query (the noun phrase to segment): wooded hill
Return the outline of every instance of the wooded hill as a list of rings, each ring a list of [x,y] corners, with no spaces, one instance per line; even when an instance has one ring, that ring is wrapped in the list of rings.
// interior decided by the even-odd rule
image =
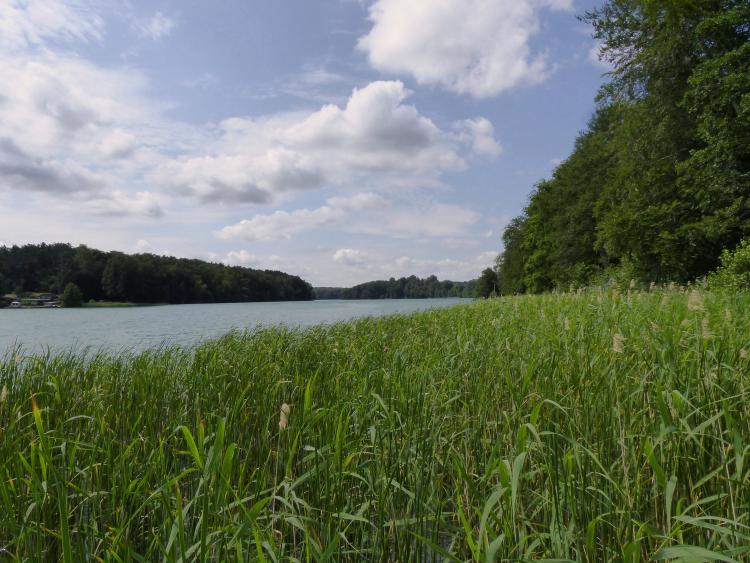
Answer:
[[[475,281],[466,282],[440,281],[434,275],[423,279],[413,276],[394,279],[373,281],[360,284],[350,288],[324,287],[315,288],[316,299],[386,299],[464,297],[474,297]]]
[[[593,283],[615,275],[650,282],[695,280],[715,268],[722,250],[736,247],[740,240],[750,235],[750,3],[746,0],[704,0],[693,2],[667,2],[648,0],[610,0],[601,8],[584,16],[602,45],[602,57],[612,68],[597,100],[597,109],[586,130],[579,136],[572,154],[554,172],[553,177],[537,184],[523,213],[512,221],[503,234],[504,250],[497,260],[501,293],[537,292]]]
[[[308,300],[313,298],[312,286],[298,277],[276,271],[251,269],[196,260],[145,254],[130,255],[119,252],[105,252],[82,246],[74,247],[60,243],[4,247],[0,247],[0,295],[10,292],[45,291],[60,294],[69,282],[79,286],[85,300],[108,300],[141,303],[168,303],[172,304],[226,302]]]

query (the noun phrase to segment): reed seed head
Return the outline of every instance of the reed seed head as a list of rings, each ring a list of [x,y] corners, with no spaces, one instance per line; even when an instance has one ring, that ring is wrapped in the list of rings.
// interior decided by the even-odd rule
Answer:
[[[747,359],[748,357],[748,351],[744,348],[742,348],[739,354],[741,359]]]
[[[704,339],[710,339],[714,337],[713,333],[710,326],[709,319],[707,318],[703,318],[701,327],[702,329],[702,335]]]
[[[0,392],[0,403],[2,403],[6,401],[8,394],[8,390],[6,385],[2,385],[4,386]]]
[[[283,431],[287,428],[291,407],[288,403],[283,403],[280,408],[279,429]]]
[[[625,337],[621,334],[618,333],[613,335],[612,350],[616,353],[624,353],[624,343]]]
[[[704,311],[704,304],[702,296],[698,290],[694,290],[690,292],[688,299],[688,309],[692,311]]]

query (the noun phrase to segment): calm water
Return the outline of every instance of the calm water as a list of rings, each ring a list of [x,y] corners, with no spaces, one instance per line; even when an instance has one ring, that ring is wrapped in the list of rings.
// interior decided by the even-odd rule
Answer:
[[[15,344],[22,345],[25,352],[37,352],[47,348],[58,350],[89,348],[116,351],[126,349],[141,350],[164,343],[186,345],[205,339],[219,336],[233,329],[242,329],[265,325],[307,326],[344,320],[365,316],[376,316],[450,306],[470,300],[455,299],[376,300],[326,300],[307,302],[292,302],[182,305],[125,308],[81,309],[34,309],[18,310],[0,309],[0,354]]]

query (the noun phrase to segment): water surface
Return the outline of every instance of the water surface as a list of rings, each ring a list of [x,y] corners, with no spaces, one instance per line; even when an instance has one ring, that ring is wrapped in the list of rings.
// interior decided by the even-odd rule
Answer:
[[[190,345],[203,340],[220,336],[233,329],[245,329],[263,325],[311,326],[315,324],[335,322],[365,316],[377,316],[449,306],[470,301],[466,299],[451,298],[447,299],[360,300],[326,300],[302,302],[207,304],[120,308],[64,309],[0,309],[0,353],[15,345],[21,345],[26,353],[43,351],[48,348],[54,351],[86,348],[106,351],[141,350],[165,344]]]

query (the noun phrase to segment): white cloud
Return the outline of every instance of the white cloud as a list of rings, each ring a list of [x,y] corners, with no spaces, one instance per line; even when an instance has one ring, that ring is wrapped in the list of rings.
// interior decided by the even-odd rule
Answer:
[[[158,218],[164,215],[162,206],[163,198],[156,194],[146,191],[140,191],[133,194],[120,190],[113,190],[103,193],[88,197],[83,201],[77,203],[78,207],[92,214],[112,217],[125,216],[137,216],[151,218]]]
[[[452,91],[482,97],[492,96],[519,85],[540,83],[549,75],[549,66],[544,55],[533,53],[530,44],[532,37],[539,32],[539,13],[541,9],[567,10],[571,8],[572,0],[442,0],[438,2],[427,2],[423,0],[376,0],[369,10],[373,26],[368,34],[360,38],[357,46],[367,54],[371,64],[380,71],[411,75],[421,84],[440,85]]]
[[[367,253],[363,251],[349,248],[342,248],[337,250],[333,255],[334,262],[338,262],[348,266],[358,266],[366,263],[369,261],[369,257]]]
[[[464,281],[476,278],[483,269],[493,265],[497,252],[490,250],[460,260],[452,259],[421,259],[408,256],[400,256],[391,263],[386,263],[385,270],[395,272],[391,275],[412,275],[424,276],[435,275],[441,279],[450,279],[456,281]]]
[[[448,204],[434,204],[423,208],[402,208],[388,213],[369,224],[358,225],[357,228],[366,233],[402,238],[411,237],[454,237],[465,233],[466,229],[478,220],[479,215],[474,211],[458,205]]]
[[[434,274],[440,279],[447,279],[455,281],[465,281],[476,278],[483,269],[493,265],[497,251],[486,251],[460,259],[438,259],[420,258],[404,255],[398,255],[392,256],[380,254],[374,254],[357,249],[349,248],[340,248],[332,256],[332,261],[338,266],[345,266],[348,278],[355,284],[376,279],[386,279],[392,277],[404,277],[412,275],[424,278]]]
[[[222,261],[228,264],[244,266],[259,266],[260,260],[258,256],[245,250],[240,250],[238,251],[230,251]]]
[[[170,35],[177,26],[177,22],[172,18],[166,16],[161,12],[156,12],[152,17],[146,20],[137,20],[133,25],[140,36],[154,40],[157,40]]]
[[[115,152],[123,147],[123,142],[133,138],[125,130],[136,123],[146,121],[151,117],[148,107],[140,92],[145,82],[138,73],[125,70],[104,70],[76,57],[64,57],[46,54],[42,56],[5,55],[0,58],[0,83],[4,84],[0,97],[0,136],[11,138],[21,149],[42,156],[64,152],[81,159],[89,155],[92,144],[105,144]]]
[[[276,211],[270,214],[259,214],[223,228],[216,234],[224,240],[241,239],[252,241],[289,239],[300,233],[323,228],[334,228],[342,231],[396,238],[419,237],[449,237],[461,235],[480,218],[476,212],[458,205],[436,204],[421,206],[410,205],[398,207],[375,194],[366,193],[347,198],[337,197],[328,199],[326,205],[313,209],[300,209],[292,211]]]
[[[298,81],[302,84],[310,86],[315,86],[333,84],[344,82],[346,79],[343,75],[329,70],[322,66],[306,65],[303,69],[302,73],[298,76]]]
[[[86,0],[1,0],[0,5],[0,48],[7,51],[42,46],[49,41],[84,41],[101,39],[103,31],[103,21]]]
[[[146,253],[150,252],[154,249],[151,244],[148,240],[142,239],[138,239],[135,245],[135,250],[140,253]]]
[[[0,173],[0,204],[4,211],[3,228],[14,241],[68,240],[108,248],[147,251],[168,246],[184,255],[199,255],[229,263],[291,271],[318,280],[344,270],[354,278],[366,267],[370,278],[386,274],[406,246],[403,239],[413,238],[416,245],[439,237],[433,248],[444,250],[469,237],[480,216],[464,206],[439,203],[419,188],[443,187],[444,176],[472,164],[477,156],[494,157],[501,153],[492,124],[483,117],[440,125],[408,101],[412,93],[399,81],[377,81],[353,90],[348,98],[338,98],[345,78],[322,67],[305,67],[297,79],[301,89],[337,93],[315,109],[253,117],[231,117],[216,124],[193,125],[168,117],[170,106],[153,98],[150,77],[132,66],[101,66],[75,54],[81,42],[104,41],[105,24],[96,11],[111,17],[113,4],[82,0],[0,0]],[[338,195],[304,208],[244,215],[250,218],[227,226],[216,234],[225,240],[283,241],[313,230],[342,233],[346,242],[320,246],[310,237],[305,255],[288,255],[284,242],[258,245],[278,254],[259,256],[256,251],[223,247],[221,241],[204,242],[188,233],[211,231],[226,222],[226,208],[200,207],[196,202],[255,203],[290,200],[297,191],[323,189]],[[174,31],[176,23],[160,13],[133,31],[157,40]],[[386,255],[354,248],[357,234],[384,237],[380,250],[397,249]],[[175,218],[161,219],[162,229],[143,239],[142,222],[165,216],[165,209]],[[212,75],[198,76],[192,87],[216,82]],[[128,25],[134,25],[131,11],[118,16]],[[426,271],[435,260],[414,263]],[[166,229],[174,229],[174,238],[164,239]]]
[[[262,203],[272,201],[276,194],[291,191],[374,183],[380,186],[427,186],[436,184],[445,172],[462,169],[467,164],[461,153],[471,148],[485,154],[497,154],[499,147],[492,137],[492,124],[481,118],[473,121],[473,133],[457,135],[441,129],[413,106],[403,103],[410,93],[400,81],[379,81],[354,90],[345,106],[327,105],[314,113],[278,115],[260,119],[233,118],[223,121],[213,144],[204,154],[179,157],[163,164],[152,177],[153,182],[185,195],[191,195],[206,201]]]
[[[389,204],[383,197],[371,192],[364,192],[353,196],[345,197],[338,196],[330,198],[326,201],[331,207],[347,211],[358,211],[386,208]]]
[[[103,69],[74,56],[60,56],[47,52],[38,55],[0,52],[0,81],[4,86],[0,96],[0,188],[40,194],[48,198],[64,198],[63,204],[74,201],[78,209],[100,215],[140,215],[157,218],[163,214],[161,204],[165,200],[148,191],[137,178],[137,168],[152,166],[147,162],[155,157],[163,141],[154,132],[159,118],[141,92],[146,81],[135,71]]]
[[[218,236],[223,239],[266,240],[274,240],[289,239],[294,235],[307,230],[319,228],[325,225],[334,223],[344,217],[344,211],[327,206],[323,206],[313,210],[301,209],[290,212],[284,211],[277,211],[268,215],[257,215],[248,220],[243,220],[236,224],[225,227],[219,232]]]
[[[468,119],[458,123],[459,129],[463,129],[465,133],[471,141],[473,151],[478,155],[493,158],[500,156],[503,151],[502,147],[496,139],[494,125],[486,118],[481,117],[473,119]]]
[[[104,215],[122,214],[161,217],[169,200],[164,194],[189,196],[205,202],[240,203],[266,203],[285,193],[331,187],[377,186],[381,190],[439,185],[443,174],[466,167],[468,154],[497,152],[492,124],[482,118],[467,121],[459,130],[443,130],[404,100],[411,94],[401,82],[375,82],[354,91],[345,105],[325,105],[317,111],[280,114],[255,119],[230,117],[216,126],[191,126],[164,118],[165,105],[147,97],[148,81],[142,73],[128,68],[104,68],[72,55],[60,55],[49,49],[41,52],[0,52],[0,82],[5,86],[0,93],[0,187],[61,198],[75,194],[81,210]],[[272,232],[252,221],[249,228],[264,238],[290,236],[307,227],[290,225]],[[324,211],[312,211],[302,217],[302,224],[320,225]],[[284,223],[283,211],[269,225]],[[333,201],[337,214],[346,211],[338,201]]]

